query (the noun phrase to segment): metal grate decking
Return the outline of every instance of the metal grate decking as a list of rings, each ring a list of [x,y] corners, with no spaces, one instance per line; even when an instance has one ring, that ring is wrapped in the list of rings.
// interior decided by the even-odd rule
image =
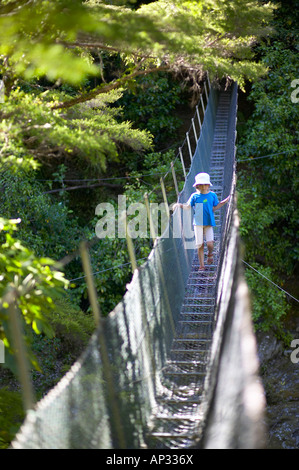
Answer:
[[[147,444],[149,448],[190,448],[194,443],[202,413],[201,408],[201,399],[214,326],[215,298],[221,230],[221,209],[215,213],[216,226],[214,232],[214,264],[206,266],[206,271],[199,271],[199,265],[197,251],[195,250],[192,266],[185,291],[185,296],[176,330],[171,352],[168,362],[163,371],[163,382],[165,394],[157,399],[158,405],[150,424],[150,431]],[[222,92],[219,97],[219,101],[212,149],[210,174],[213,185],[212,189],[221,201],[223,187],[225,158],[230,100],[230,92]],[[205,247],[205,261],[207,252]]]

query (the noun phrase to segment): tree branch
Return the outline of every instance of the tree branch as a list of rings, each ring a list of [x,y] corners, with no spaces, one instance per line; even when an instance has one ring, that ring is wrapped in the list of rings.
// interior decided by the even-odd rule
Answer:
[[[105,45],[101,43],[88,42],[84,42],[78,41],[74,43],[69,44],[71,43],[62,42],[60,41],[59,43],[70,49],[73,49],[77,47],[89,49],[97,49],[106,50],[112,52],[121,52],[121,50],[115,47]]]
[[[90,185],[81,185],[68,187],[64,188],[54,189],[53,190],[45,191],[44,194],[60,192],[61,191],[68,191],[82,189],[86,189],[93,188],[101,186],[103,186],[118,189],[123,187],[122,185],[118,184],[109,183],[103,182],[99,182],[101,183],[98,183]]]
[[[165,66],[161,66],[144,70],[136,70],[130,74],[122,77],[108,84],[102,85],[89,92],[70,100],[56,104],[50,108],[54,110],[59,109],[69,108],[77,104],[85,102],[90,100],[103,93],[106,93],[112,90],[120,87],[126,82],[138,76],[146,75],[146,74],[159,72],[160,71],[166,71],[170,70],[170,66],[166,65]]]
[[[85,42],[81,40],[72,43],[68,43],[64,41],[58,41],[57,43],[62,45],[67,48],[72,49],[79,47],[79,48],[88,49],[99,49],[111,52],[119,53],[123,53],[124,49],[106,45],[102,43],[94,42]],[[145,55],[141,52],[135,51],[129,51],[129,53],[139,58],[141,54],[143,59],[156,59],[157,57],[152,55],[148,55],[144,56]]]
[[[9,3],[6,5],[1,5],[0,10],[0,17],[10,16],[19,13],[20,9],[32,3],[32,0],[16,0],[16,1]]]

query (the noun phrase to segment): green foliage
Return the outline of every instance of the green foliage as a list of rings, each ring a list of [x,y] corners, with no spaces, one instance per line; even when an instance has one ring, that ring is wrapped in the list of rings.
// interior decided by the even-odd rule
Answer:
[[[118,238],[118,225],[121,221],[121,214],[119,214],[117,201],[111,199],[109,202],[114,206],[114,220],[116,227],[116,238],[101,238],[90,250],[90,255],[99,304],[103,315],[107,315],[121,300],[126,290],[126,284],[130,282],[132,274],[132,270],[128,253],[127,244],[125,238]],[[174,185],[170,169],[171,161],[175,159],[172,151],[162,154],[158,152],[145,155],[143,162],[143,168],[139,171],[130,171],[130,181],[126,184],[122,195],[126,197],[127,208],[134,203],[140,203],[144,206],[144,194],[150,192],[149,202],[161,204],[163,200],[160,182],[160,178],[168,172],[165,183],[169,204],[173,203],[176,199]],[[148,222],[146,236],[133,239],[136,258],[139,266],[144,263],[152,248],[152,243]],[[73,298],[78,303],[85,298],[87,303],[88,294],[84,278],[84,273],[78,271],[76,277],[72,282],[76,286],[72,291]],[[175,167],[181,191],[183,185],[180,160],[175,160]],[[94,230],[100,218],[96,216],[90,223]],[[128,217],[129,221],[139,215],[137,213]],[[161,220],[159,220],[159,235],[161,235]]]
[[[263,44],[258,48],[263,60],[270,68],[268,76],[264,79],[254,84],[249,97],[254,103],[254,112],[245,127],[245,133],[241,139],[238,147],[239,161],[246,159],[246,167],[241,165],[238,177],[238,185],[240,193],[240,210],[243,222],[241,229],[245,240],[248,257],[256,257],[261,261],[263,259],[277,270],[291,274],[294,270],[299,256],[297,226],[299,215],[297,202],[299,189],[298,176],[297,142],[296,138],[299,115],[298,105],[291,100],[291,82],[298,76],[299,70],[295,67],[297,52],[293,50],[293,39],[289,44],[276,38],[271,45]]]
[[[109,238],[100,239],[90,252],[92,268],[94,275],[94,281],[98,296],[98,300],[101,312],[104,316],[108,315],[121,300],[126,291],[126,284],[130,281],[132,273],[127,249],[126,240],[117,238],[113,239]],[[81,303],[85,301],[89,306],[87,287],[84,278],[72,282],[75,286],[73,296]],[[116,207],[115,213],[117,221],[118,214]],[[97,220],[94,220],[94,227],[95,227]],[[139,258],[139,253],[136,254]],[[83,271],[81,276],[84,276]]]
[[[144,77],[136,79],[136,88],[133,90],[128,89],[124,94],[120,101],[123,107],[126,118],[133,122],[141,129],[147,129],[154,137],[154,143],[159,142],[165,146],[165,142],[172,137],[181,123],[180,119],[172,114],[176,105],[182,102],[182,90],[180,86],[172,80],[169,75],[160,73],[161,74],[150,74]]]
[[[86,346],[95,328],[93,316],[84,314],[80,309],[71,303],[67,296],[63,296],[55,302],[57,306],[53,310],[50,315],[46,315],[46,319],[53,330],[55,336],[49,337],[43,334],[39,335],[33,333],[32,344],[32,350],[36,357],[39,365],[39,370],[33,370],[31,373],[32,381],[37,399],[42,398],[60,379],[69,369],[78,358]]]
[[[174,60],[179,58],[182,64],[187,63],[196,64],[200,63],[204,70],[209,70],[210,75],[220,77],[227,75],[239,82],[240,86],[244,85],[244,76],[253,79],[265,71],[263,65],[254,62],[251,50],[251,46],[256,37],[269,32],[266,25],[271,16],[272,7],[269,3],[261,5],[258,1],[240,1],[228,2],[221,0],[197,1],[176,1],[170,6],[166,1],[162,0],[142,6],[138,11],[139,15],[149,15],[161,31],[167,35],[167,39],[172,42],[167,44],[169,56]]]
[[[165,176],[164,180],[168,196],[169,204],[173,202],[176,198],[175,193],[173,178],[170,170],[171,166],[171,162],[174,162],[174,167],[177,176],[178,184],[184,183],[183,178],[183,170],[179,159],[175,159],[175,155],[172,149],[165,152],[154,152],[145,154],[139,167],[139,169],[130,172],[131,179],[125,186],[125,192],[130,202],[141,201],[143,198],[145,192],[151,192],[151,198],[152,202],[162,202],[162,196],[160,178]],[[180,185],[179,190],[183,189]]]
[[[0,295],[1,299],[0,310],[0,337],[3,341],[7,349],[7,354],[8,358],[6,362],[10,367],[14,367],[11,355],[14,351],[10,323],[9,307],[13,301],[21,313],[24,324],[31,328],[37,335],[44,331],[48,336],[53,336],[53,331],[46,319],[45,315],[52,311],[55,306],[54,299],[61,294],[68,285],[68,281],[64,277],[63,273],[54,268],[55,262],[49,258],[37,258],[32,251],[24,246],[12,236],[20,220],[9,220],[1,218],[0,223],[1,237],[3,241],[1,245],[0,258]],[[33,365],[38,368],[38,365],[34,357],[30,357]]]
[[[91,0],[87,2],[64,0],[35,0],[33,9],[30,2],[16,2],[7,2],[0,7],[0,55],[2,59],[2,71],[8,95],[17,77],[28,79],[45,76],[52,81],[61,80],[78,86],[86,76],[101,75],[101,68],[95,61],[96,54],[89,54],[88,49],[99,52],[108,51],[118,52],[123,55],[127,67],[123,70],[123,77],[134,69],[138,71],[161,66],[175,70],[188,69],[191,75],[196,71],[202,72],[208,70],[212,77],[220,78],[228,76],[237,81],[243,88],[245,78],[252,80],[265,73],[265,65],[254,61],[250,47],[258,38],[269,33],[268,23],[272,13],[272,5],[252,0],[236,0],[229,2],[223,0],[193,1],[184,1],[176,0],[170,3],[163,0],[142,5],[138,9],[127,8],[121,5],[111,5],[109,1]]]
[[[298,187],[297,130],[299,114],[298,104],[293,102],[291,95],[294,90],[291,84],[299,75],[297,56],[297,22],[298,11],[295,1],[278,5],[273,23],[275,30],[270,40],[261,42],[254,48],[260,59],[269,69],[267,76],[253,84],[248,97],[249,103],[253,105],[253,112],[241,131],[238,146],[238,177],[237,184],[239,192],[238,203],[241,220],[240,230],[246,249],[246,260],[273,281],[282,286],[286,279],[296,275],[299,254],[298,247]],[[253,304],[254,318],[258,328],[265,330],[274,329],[277,335],[287,340],[283,328],[285,314],[290,310],[286,300],[286,295],[273,287],[256,273],[247,270],[246,276],[253,293]]]
[[[76,38],[79,31],[91,29],[95,26],[99,29],[88,10],[81,1],[61,0],[48,1],[42,0],[35,1],[33,7],[32,2],[19,1],[8,1],[0,6],[0,55],[3,59],[0,69],[4,75],[6,85],[10,87],[9,81],[13,80],[16,75],[29,79],[45,75],[51,80],[63,79],[73,84],[78,84],[88,75],[94,75],[98,73],[98,69],[92,62],[87,54],[83,54],[80,49],[72,50],[65,47],[65,43]]]
[[[94,316],[84,314],[80,308],[71,302],[67,295],[65,295],[56,301],[56,307],[47,318],[48,321],[55,333],[55,337],[61,341],[61,348],[63,357],[67,354],[73,354],[73,360],[77,358],[79,353],[87,344],[95,328]]]
[[[59,203],[45,193],[58,183],[64,185],[65,176],[70,169],[83,178],[89,170],[96,178],[109,168],[111,162],[118,163],[125,150],[130,149],[133,162],[128,167],[134,180],[124,188],[128,203],[142,201],[144,193],[152,189],[150,201],[162,202],[159,180],[168,170],[174,154],[149,153],[141,160],[142,151],[151,149],[153,131],[156,139],[168,139],[174,134],[178,123],[170,114],[179,100],[179,89],[164,76],[160,76],[154,81],[152,75],[134,82],[137,77],[158,70],[172,70],[179,75],[187,70],[196,86],[208,69],[211,79],[229,76],[243,86],[245,76],[252,80],[265,72],[267,64],[254,62],[250,47],[255,39],[268,33],[267,23],[271,15],[271,6],[243,0],[231,2],[216,0],[192,2],[156,2],[134,9],[94,0],[87,2],[64,0],[6,1],[2,2],[0,8],[0,72],[5,84],[6,98],[0,109],[1,116],[0,131],[1,153],[0,180],[5,189],[0,197],[3,214],[6,218],[20,218],[19,241],[11,234],[16,225],[3,219],[0,262],[1,336],[12,353],[8,323],[7,298],[12,288],[18,293],[17,302],[23,318],[25,330],[34,329],[34,346],[49,359],[49,369],[57,357],[47,346],[60,349],[59,336],[49,339],[37,334],[43,332],[50,337],[56,330],[63,338],[76,337],[82,327],[82,312],[72,316],[53,300],[57,293],[68,284],[63,275],[54,269],[54,262],[45,255],[58,259],[78,247],[78,239],[92,237],[96,220],[85,227],[80,227],[80,221],[71,213],[67,193],[60,194]],[[131,272],[125,240],[102,239],[90,252],[102,312],[108,313],[122,297]],[[151,241],[140,238],[133,243],[140,264],[151,250]],[[85,278],[77,281],[71,297],[88,306]],[[119,69],[106,74],[103,51],[119,55]],[[122,86],[128,78],[132,89],[124,98],[126,110],[116,107],[122,93],[112,89]],[[75,260],[67,269],[68,278],[84,277],[79,261]],[[164,180],[169,202],[175,201],[176,196],[170,171]],[[49,182],[43,185],[36,180],[43,177],[47,167],[52,174]],[[136,95],[132,91],[137,82],[145,92]],[[100,83],[93,94],[91,78],[97,76],[96,84]],[[180,164],[176,160],[175,167],[179,181]],[[59,104],[71,101],[70,107],[59,108]],[[135,130],[129,120],[142,128]],[[143,178],[144,171],[153,174]],[[90,330],[86,324],[86,339]]]
[[[7,449],[23,421],[25,416],[23,408],[22,398],[20,392],[10,391],[3,387],[0,391],[0,449]]]
[[[254,84],[250,94],[250,100],[254,102],[255,108],[253,115],[247,124],[248,131],[246,141],[241,148],[241,154],[248,157],[280,152],[289,152],[285,157],[275,158],[271,160],[261,162],[261,168],[265,167],[268,171],[273,165],[273,161],[277,168],[278,172],[273,172],[272,178],[272,182],[280,183],[285,172],[287,176],[292,176],[292,172],[296,171],[296,167],[291,164],[296,148],[296,124],[298,120],[298,107],[291,101],[291,94],[293,90],[291,86],[292,81],[298,76],[298,67],[294,66],[296,62],[297,52],[286,47],[285,43],[277,40],[270,45],[263,44],[259,47],[259,51],[263,56],[263,60],[270,68],[267,78]],[[293,179],[290,179],[289,184],[294,184]]]
[[[252,301],[253,319],[256,329],[262,331],[273,331],[277,337],[287,342],[289,338],[287,334],[284,330],[284,326],[283,321],[290,308],[284,293],[274,286],[269,286],[269,282],[251,269],[246,269],[245,276],[249,287],[252,293]],[[253,267],[273,282],[277,283],[281,282],[275,276],[270,268],[254,263]]]
[[[39,365],[39,370],[31,370],[31,377],[35,393],[37,399],[41,399],[60,379],[69,369],[87,345],[90,337],[94,330],[94,320],[92,316],[86,315],[77,307],[70,302],[66,295],[55,301],[56,306],[47,319],[56,336],[50,337],[43,334],[36,334],[32,331],[31,340],[31,348]],[[8,448],[11,442],[23,421],[25,415],[23,409],[23,405],[21,392],[10,391],[18,386],[17,382],[8,372],[0,368],[1,378],[0,401],[0,449]]]
[[[116,117],[121,109],[109,106],[119,99],[121,95],[121,91],[112,91],[88,102],[88,104],[78,104],[69,111],[64,113],[52,109],[53,104],[63,95],[57,92],[42,91],[38,93],[32,90],[28,93],[16,88],[10,95],[1,108],[4,117],[0,126],[0,138],[3,144],[2,153],[2,165],[22,162],[28,158],[32,163],[32,157],[42,162],[51,162],[55,159],[62,158],[73,161],[78,161],[82,164],[86,162],[92,167],[102,170],[106,168],[106,158],[117,159],[119,146],[124,145],[137,151],[150,148],[151,144],[151,137],[149,132],[133,129],[128,121],[117,122]]]
[[[44,186],[32,178],[32,174],[21,171],[12,172],[11,169],[0,173],[0,179],[1,185],[6,189],[0,195],[0,200],[3,213],[9,218],[18,217],[21,219],[18,230],[18,237],[39,256],[47,256],[59,259],[69,252],[76,249],[80,239],[84,234],[72,212],[61,202],[52,201],[49,195],[44,193]]]
[[[297,235],[296,226],[296,220],[298,220],[298,210],[293,200],[288,201],[287,196],[279,201],[275,191],[273,189],[270,194],[274,199],[268,199],[261,188],[255,183],[249,189],[244,181],[241,188],[241,183],[239,183],[239,192],[238,204],[241,216],[241,222],[240,231],[243,239],[246,245],[246,257],[249,261],[254,259],[261,263],[271,266],[278,272],[291,275],[294,272],[296,260],[298,259],[298,250],[296,242]],[[245,174],[239,178],[245,177]]]

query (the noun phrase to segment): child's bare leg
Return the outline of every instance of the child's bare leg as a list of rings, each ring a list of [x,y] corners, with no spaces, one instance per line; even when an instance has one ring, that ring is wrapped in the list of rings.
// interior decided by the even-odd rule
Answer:
[[[208,254],[208,264],[212,264],[213,262],[213,255],[214,243],[213,241],[209,241],[207,242]]]
[[[198,256],[199,260],[200,268],[204,268],[204,246],[203,244],[197,247],[198,251]]]

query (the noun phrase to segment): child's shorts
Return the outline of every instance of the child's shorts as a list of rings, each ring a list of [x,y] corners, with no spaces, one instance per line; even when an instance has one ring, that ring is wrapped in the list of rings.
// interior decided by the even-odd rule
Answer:
[[[195,241],[196,246],[201,246],[203,243],[204,237],[207,242],[212,241],[214,240],[214,236],[213,227],[211,226],[206,226],[194,225]]]

